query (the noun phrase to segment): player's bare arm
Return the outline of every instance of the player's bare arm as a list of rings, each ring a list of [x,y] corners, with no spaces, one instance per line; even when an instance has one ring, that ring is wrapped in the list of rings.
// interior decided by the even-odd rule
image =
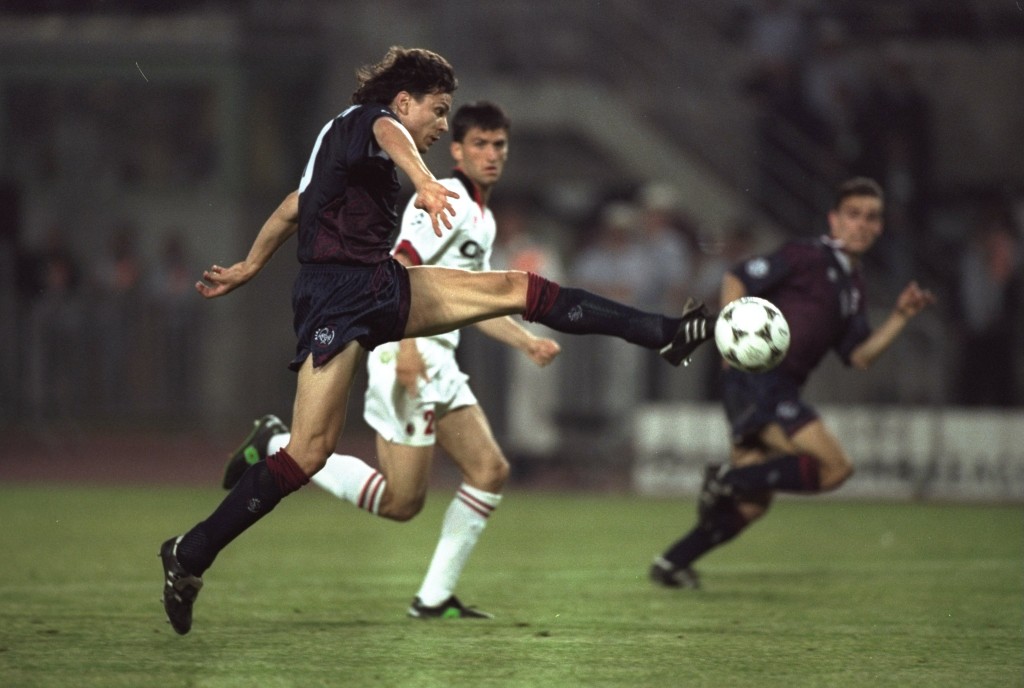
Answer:
[[[475,326],[486,335],[502,343],[512,347],[524,353],[539,367],[544,367],[551,363],[561,351],[560,345],[554,340],[535,336],[511,317],[507,316],[478,322]]]
[[[396,368],[396,381],[405,388],[410,397],[415,397],[418,392],[420,380],[427,381],[429,377],[426,364],[416,344],[415,339],[410,338],[399,341],[399,349],[395,364]]]
[[[215,264],[208,270],[204,271],[202,280],[195,284],[196,289],[204,298],[215,298],[226,294],[243,285],[253,278],[265,265],[281,245],[298,230],[298,191],[294,191],[286,197],[265,222],[257,236],[245,260],[228,267],[222,267]]]
[[[930,290],[921,289],[915,281],[906,286],[897,299],[895,307],[885,321],[873,331],[871,336],[852,352],[850,360],[853,367],[862,370],[869,368],[882,353],[890,347],[909,321],[937,299]]]
[[[448,229],[453,228],[448,216],[455,216],[455,211],[448,199],[459,198],[459,194],[449,189],[437,181],[424,162],[409,132],[398,122],[388,117],[380,117],[374,124],[373,131],[378,143],[400,169],[404,171],[414,185],[417,198],[414,206],[425,211],[430,217],[433,229],[437,237],[442,235],[441,223]]]
[[[746,287],[740,279],[731,273],[726,272],[723,277],[720,292],[720,304],[722,308],[729,303],[746,295]]]

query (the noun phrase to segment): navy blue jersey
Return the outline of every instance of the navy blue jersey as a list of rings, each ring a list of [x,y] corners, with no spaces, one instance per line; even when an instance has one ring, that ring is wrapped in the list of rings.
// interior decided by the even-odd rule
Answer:
[[[851,352],[870,335],[871,330],[867,320],[863,279],[858,269],[844,266],[834,249],[821,239],[790,241],[771,254],[748,259],[733,268],[731,272],[743,282],[749,295],[762,297],[774,303],[782,312],[788,321],[791,333],[790,349],[778,369],[801,385],[830,349],[835,351],[848,366]]]
[[[300,183],[298,247],[298,261],[305,264],[375,265],[388,259],[398,219],[396,201],[400,187],[395,164],[378,145],[372,131],[374,122],[381,117],[398,118],[384,105],[351,106],[323,127],[317,139]]]

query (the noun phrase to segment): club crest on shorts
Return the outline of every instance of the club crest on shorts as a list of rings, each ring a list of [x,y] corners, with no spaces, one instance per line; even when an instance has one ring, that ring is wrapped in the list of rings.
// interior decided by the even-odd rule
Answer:
[[[326,326],[320,328],[315,331],[312,338],[314,346],[317,346],[321,348],[326,348],[332,343],[336,335],[335,329],[331,326]]]

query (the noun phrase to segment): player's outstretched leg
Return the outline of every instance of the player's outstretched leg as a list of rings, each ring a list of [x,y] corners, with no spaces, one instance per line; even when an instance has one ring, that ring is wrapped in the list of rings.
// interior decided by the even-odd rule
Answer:
[[[662,357],[674,366],[687,365],[690,357],[702,343],[712,338],[714,332],[715,318],[711,316],[703,303],[692,298],[688,298],[684,306],[679,327],[672,341],[661,348],[659,352]]]
[[[525,320],[540,323],[557,331],[573,334],[600,334],[614,336],[646,348],[658,350],[665,359],[674,365],[680,365],[704,342],[713,337],[715,316],[710,315],[702,303],[692,299],[688,300],[681,316],[677,318],[642,311],[578,288],[564,287],[533,273],[529,273],[526,308],[523,314]]]

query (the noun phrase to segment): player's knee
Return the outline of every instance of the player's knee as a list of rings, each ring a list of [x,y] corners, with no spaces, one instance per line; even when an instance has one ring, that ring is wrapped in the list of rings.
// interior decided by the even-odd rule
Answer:
[[[382,504],[378,515],[391,520],[401,523],[412,520],[422,511],[425,500],[421,499],[401,502],[392,502],[388,504]]]
[[[398,522],[406,522],[411,520],[422,511],[424,505],[426,500],[424,495],[417,495],[412,497],[398,498],[393,497],[389,499],[387,493],[382,500],[378,513],[379,516]]]
[[[323,468],[326,464],[331,452],[325,448],[317,449],[308,447],[301,449],[296,449],[289,445],[285,450],[307,477],[311,477]]]
[[[475,466],[464,475],[465,481],[471,486],[484,491],[494,493],[500,492],[504,486],[510,474],[510,466],[505,457],[499,452],[483,462]]]
[[[821,489],[825,491],[837,489],[853,475],[854,469],[852,462],[845,456],[826,463],[822,463],[820,475],[820,479]]]

